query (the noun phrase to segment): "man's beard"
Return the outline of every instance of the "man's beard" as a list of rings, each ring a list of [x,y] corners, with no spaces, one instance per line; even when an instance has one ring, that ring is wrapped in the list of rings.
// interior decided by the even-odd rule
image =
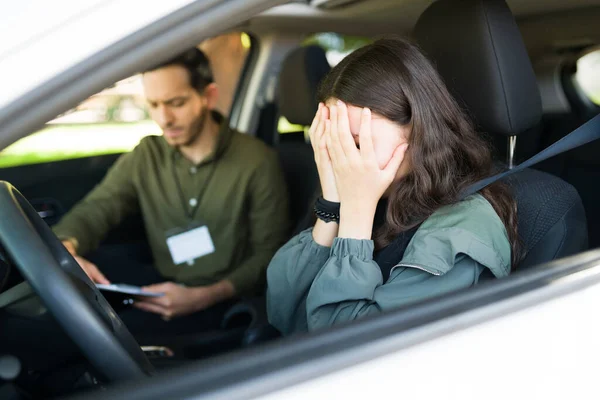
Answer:
[[[208,108],[204,108],[204,109],[199,117],[196,121],[190,128],[190,132],[191,134],[186,142],[180,145],[180,147],[189,147],[193,145],[198,141],[202,134],[206,125],[207,119],[209,115],[210,111]]]

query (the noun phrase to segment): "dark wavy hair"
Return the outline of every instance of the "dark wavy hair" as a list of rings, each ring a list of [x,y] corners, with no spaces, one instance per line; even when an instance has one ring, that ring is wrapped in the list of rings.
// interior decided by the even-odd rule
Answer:
[[[459,201],[461,192],[474,183],[495,173],[489,145],[476,131],[474,125],[452,96],[434,66],[414,43],[398,38],[384,38],[363,47],[350,54],[331,70],[321,83],[318,92],[318,100],[324,102],[332,97],[359,107],[366,107],[401,126],[411,126],[407,154],[411,167],[407,175],[392,184],[388,199],[388,206],[385,222],[374,234],[376,248],[384,247],[393,241],[398,234],[419,224],[441,207]],[[520,243],[517,230],[516,204],[507,186],[503,183],[494,183],[479,192],[489,201],[505,225],[511,246],[513,270],[518,263],[520,256]]]
[[[185,51],[171,59],[154,66],[142,73],[149,72],[169,66],[174,65],[182,66],[184,68],[188,71],[190,79],[190,86],[200,93],[210,84],[214,82],[213,74],[209,60],[205,54],[205,53],[195,47]]]

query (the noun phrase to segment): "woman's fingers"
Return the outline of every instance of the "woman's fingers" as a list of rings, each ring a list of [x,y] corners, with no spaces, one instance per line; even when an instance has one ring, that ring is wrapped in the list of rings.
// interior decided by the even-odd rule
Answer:
[[[329,118],[325,123],[324,139],[326,146],[326,150],[333,164],[336,165],[339,163],[339,152],[336,152],[334,142],[332,136],[332,127],[333,123]]]
[[[316,112],[309,129],[309,135],[312,140],[312,135],[313,135],[319,122],[321,115],[321,110],[323,106],[322,103],[319,103],[317,112]]]
[[[313,148],[313,152],[314,150],[316,154],[318,144],[317,141],[317,133],[319,126],[321,122],[321,117],[322,113],[321,111],[323,107],[322,103],[319,103],[317,111],[309,129],[309,136],[311,144]]]
[[[309,135],[311,143],[315,156],[316,161],[319,162],[320,157],[323,155],[323,149],[326,149],[326,142],[324,134],[325,132],[325,124],[329,117],[329,108],[322,103],[319,103],[319,107],[309,131]]]
[[[350,127],[348,111],[346,104],[338,100],[337,103],[337,135],[342,149],[347,159],[357,161],[360,154],[356,146],[356,144],[351,132]]]
[[[323,105],[322,104],[321,111],[321,118],[324,120],[329,119],[329,109],[327,106]]]
[[[315,133],[315,141],[317,148],[323,147],[323,141],[325,129],[325,123],[327,120],[329,115],[328,108],[323,105],[319,112],[320,117],[319,118],[319,123]]]
[[[334,105],[329,107],[329,114],[330,128],[328,134],[329,139],[327,143],[328,150],[331,158],[333,162],[339,166],[340,166],[348,162],[340,141],[339,126],[339,122],[338,115],[339,111],[338,106]]]
[[[322,122],[322,130],[321,135],[318,140],[318,146],[319,158],[325,160],[332,160],[327,149],[327,138],[329,134],[331,127],[331,121],[324,116],[327,115],[328,117],[328,111],[326,115],[325,111],[322,116],[323,117]],[[329,110],[325,106],[323,110]]]
[[[337,137],[337,127],[338,123],[337,116],[337,106],[333,105],[327,108],[329,108],[329,113],[330,117],[329,120],[331,121],[329,133],[331,137],[331,141],[333,145],[336,145],[339,141]]]
[[[361,121],[359,135],[360,152],[363,159],[366,160],[376,162],[376,158],[372,139],[371,124],[371,112],[369,108],[363,108],[361,115]]]
[[[398,146],[395,150],[390,160],[384,168],[383,171],[387,176],[389,181],[393,181],[403,161],[408,147],[408,143],[405,143]]]

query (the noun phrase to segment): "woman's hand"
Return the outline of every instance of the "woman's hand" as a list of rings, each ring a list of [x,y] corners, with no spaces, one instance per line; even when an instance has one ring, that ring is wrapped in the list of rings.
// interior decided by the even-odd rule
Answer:
[[[324,199],[333,202],[340,202],[337,189],[330,156],[327,147],[324,135],[326,126],[330,125],[328,108],[319,102],[319,107],[309,130],[309,134],[314,153],[315,160],[319,176]]]
[[[347,106],[339,100],[336,106],[330,106],[330,124],[326,126],[325,133],[328,152],[331,157],[336,184],[341,204],[339,237],[348,237],[360,239],[370,239],[371,235],[374,213],[379,200],[395,178],[404,157],[408,144],[401,144],[396,148],[386,166],[382,170],[378,164],[373,145],[371,127],[371,111],[367,108],[362,109],[359,137],[360,149],[358,149],[350,131]]]

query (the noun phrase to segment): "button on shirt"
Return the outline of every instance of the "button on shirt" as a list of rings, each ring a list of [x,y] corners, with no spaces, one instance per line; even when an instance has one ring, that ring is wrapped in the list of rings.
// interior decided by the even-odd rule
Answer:
[[[274,253],[283,243],[288,230],[288,206],[287,191],[276,153],[257,139],[234,131],[223,123],[215,151],[202,162],[195,165],[166,143],[162,136],[145,137],[134,150],[120,157],[107,174],[104,180],[81,202],[72,209],[53,230],[61,238],[74,237],[79,243],[78,253],[83,255],[97,247],[105,234],[128,214],[141,210],[157,270],[166,278],[191,286],[211,284],[223,279],[230,279],[239,294],[254,293],[263,287],[265,269]],[[166,244],[166,232],[178,228],[186,228],[191,222],[205,224],[209,229],[216,251],[196,260],[193,266],[174,265]],[[177,174],[189,210],[184,210],[172,172]],[[202,198],[196,197],[215,167]],[[196,208],[192,222],[187,216]]]

